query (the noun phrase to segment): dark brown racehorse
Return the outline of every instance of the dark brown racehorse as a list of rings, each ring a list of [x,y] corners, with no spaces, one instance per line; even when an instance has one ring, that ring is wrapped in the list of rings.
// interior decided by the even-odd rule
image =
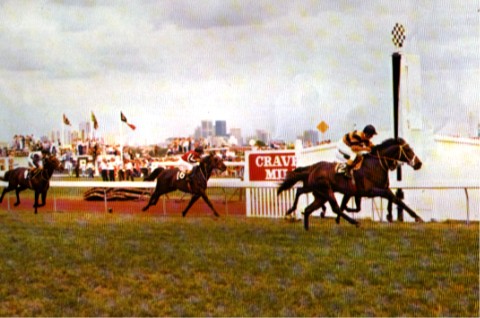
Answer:
[[[280,195],[284,191],[291,189],[297,182],[302,182],[303,186],[296,189],[296,193],[293,205],[286,213],[286,217],[293,213],[297,208],[299,197],[303,194],[307,194],[315,191],[314,187],[308,184],[308,179],[310,172],[314,170],[319,163],[316,163],[309,166],[299,167],[291,171],[287,172],[285,179],[282,182],[277,190],[277,195]],[[361,196],[355,196],[355,208],[348,207],[348,203],[351,197],[352,196],[344,195],[340,206],[340,210],[352,213],[357,213],[361,211]],[[387,219],[390,223],[393,221],[392,210],[392,202],[388,200],[388,209]],[[322,205],[321,217],[324,218],[326,213],[326,206]],[[340,215],[337,215],[336,222],[340,223]]]
[[[319,163],[316,163],[309,166],[299,167],[291,171],[287,172],[285,179],[282,182],[277,190],[277,196],[281,194],[284,191],[291,189],[296,183],[300,182],[304,183],[302,187],[296,189],[296,193],[295,197],[294,202],[291,208],[286,211],[286,217],[296,210],[298,203],[299,197],[303,194],[307,194],[312,192],[316,189],[308,184],[308,179],[309,175],[316,167]],[[340,208],[342,211],[353,212],[355,213],[360,211],[360,197],[355,197],[356,208],[350,208],[347,206],[350,196],[344,196]],[[322,209],[321,217],[324,218],[326,211],[326,206],[323,204]]]
[[[32,189],[35,193],[35,198],[34,209],[36,215],[38,206],[39,207],[45,206],[47,193],[50,185],[50,179],[54,171],[61,168],[61,162],[54,156],[46,156],[43,160],[43,168],[39,168],[33,171],[32,172],[29,168],[21,167],[7,171],[2,179],[3,180],[8,182],[8,186],[4,189],[0,198],[0,204],[3,200],[5,193],[15,190],[17,200],[14,205],[18,206],[20,203],[19,193],[27,189]],[[39,197],[41,194],[42,203],[39,205]]]
[[[207,182],[211,175],[213,170],[218,170],[222,172],[226,170],[226,166],[221,158],[214,154],[210,154],[202,158],[199,164],[192,169],[190,180],[186,179],[184,172],[177,168],[171,169],[166,169],[160,168],[159,170],[152,172],[151,176],[145,180],[150,180],[155,177],[157,181],[156,187],[147,205],[141,211],[145,211],[151,206],[156,204],[161,195],[178,190],[183,192],[192,194],[192,198],[182,213],[181,215],[185,217],[188,211],[195,202],[201,197],[213,211],[215,216],[219,216],[213,205],[206,194]]]
[[[406,211],[418,222],[423,220],[389,189],[389,170],[394,170],[397,166],[398,162],[404,162],[408,164],[415,170],[421,169],[422,163],[413,150],[402,138],[398,139],[389,139],[374,147],[370,153],[364,156],[364,160],[361,168],[354,172],[354,180],[346,178],[344,175],[336,173],[336,169],[337,163],[331,162],[319,162],[316,166],[309,174],[307,185],[309,188],[313,188],[314,202],[305,209],[304,216],[304,228],[308,229],[309,216],[317,209],[321,207],[327,202],[329,202],[333,210],[338,216],[346,219],[349,223],[358,225],[358,222],[352,219],[341,210],[334,196],[334,192],[339,192],[350,197],[381,197],[389,200],[388,209],[391,216],[392,202],[401,207]]]

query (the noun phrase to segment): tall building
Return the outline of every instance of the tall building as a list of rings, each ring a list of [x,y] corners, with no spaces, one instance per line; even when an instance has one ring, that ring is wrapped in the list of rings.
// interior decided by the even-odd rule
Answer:
[[[241,132],[241,128],[230,128],[230,136],[234,136],[237,141],[237,144],[240,146],[244,144]]]
[[[259,140],[267,144],[269,142],[270,136],[269,132],[268,132],[265,130],[256,130],[256,134],[257,140]]]
[[[215,122],[215,136],[227,136],[226,123],[226,121],[222,120],[218,120],[216,121]]]
[[[303,143],[305,144],[310,143],[308,144],[314,145],[318,144],[319,140],[319,134],[317,130],[305,130],[303,136]]]
[[[206,138],[207,138],[214,135],[213,126],[213,125],[212,121],[204,120],[202,121],[201,122],[201,137]]]

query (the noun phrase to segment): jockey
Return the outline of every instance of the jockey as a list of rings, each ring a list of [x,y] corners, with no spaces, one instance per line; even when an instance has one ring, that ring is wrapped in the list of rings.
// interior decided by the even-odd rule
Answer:
[[[372,137],[377,134],[375,127],[372,125],[368,125],[361,131],[353,131],[344,135],[342,139],[338,144],[338,150],[337,157],[343,162],[347,160],[345,165],[339,169],[338,173],[344,173],[346,177],[351,178],[353,169],[362,162],[364,154],[369,153],[374,145],[371,141]]]
[[[179,162],[180,162],[179,167],[179,169],[185,173],[188,181],[193,177],[192,173],[193,167],[199,163],[202,155],[204,151],[203,152],[203,147],[199,146],[192,150],[186,153],[181,156]]]
[[[41,156],[37,153],[34,154],[30,156],[28,164],[30,169],[29,170],[27,175],[27,179],[29,179],[31,178],[38,173],[43,166],[42,156],[43,158],[43,151]]]

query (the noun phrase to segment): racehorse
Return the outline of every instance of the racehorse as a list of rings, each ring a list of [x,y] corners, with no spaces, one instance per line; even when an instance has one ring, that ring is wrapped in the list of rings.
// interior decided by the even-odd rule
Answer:
[[[388,213],[391,217],[392,202],[401,207],[414,218],[416,222],[422,222],[421,218],[389,189],[389,170],[394,170],[397,166],[399,162],[405,162],[415,170],[421,169],[422,163],[416,155],[411,147],[402,138],[397,139],[389,139],[376,146],[372,147],[371,153],[365,155],[361,168],[353,172],[353,179],[349,179],[342,175],[336,172],[338,163],[330,162],[319,162],[309,174],[307,181],[307,186],[313,188],[314,202],[305,208],[304,217],[304,228],[308,229],[309,215],[329,201],[333,211],[339,216],[343,217],[350,223],[358,226],[358,222],[344,214],[338,205],[333,192],[338,192],[342,193],[346,196],[365,197],[381,197],[389,200],[388,209]]]
[[[299,167],[291,171],[288,171],[285,178],[282,182],[277,190],[277,196],[281,194],[283,191],[291,189],[297,182],[302,182],[303,184],[302,188],[297,188],[295,197],[294,202],[291,208],[286,211],[286,216],[290,215],[297,208],[299,197],[303,194],[307,194],[314,191],[316,189],[310,186],[307,183],[310,172],[314,170],[318,163],[316,163],[309,166]],[[355,197],[356,207],[355,209],[351,208],[347,206],[350,196],[344,195],[340,208],[342,211],[353,212],[360,212],[360,197]],[[324,218],[326,211],[326,206],[323,204],[322,209],[321,217]],[[339,218],[336,219],[339,221]]]
[[[182,213],[183,218],[191,207],[201,196],[214,213],[215,216],[219,216],[213,205],[206,194],[207,182],[211,175],[213,170],[225,171],[227,168],[222,159],[218,156],[212,153],[202,158],[199,164],[192,169],[190,180],[186,178],[185,173],[178,168],[170,169],[162,169],[152,172],[151,177],[145,180],[150,180],[156,178],[157,182],[156,187],[147,205],[141,211],[145,211],[151,206],[156,204],[161,195],[178,190],[183,192],[192,194],[192,198]]]
[[[32,172],[29,168],[21,167],[7,171],[2,179],[3,180],[8,182],[8,186],[4,189],[0,198],[0,203],[2,203],[5,194],[13,190],[16,190],[16,198],[17,200],[13,206],[18,206],[20,203],[19,193],[27,189],[31,189],[34,190],[35,194],[34,212],[37,213],[37,208],[40,207],[45,206],[47,193],[50,185],[50,179],[54,171],[61,168],[61,162],[54,156],[46,156],[43,160],[43,168],[39,168],[33,171]],[[42,203],[39,205],[39,197],[41,194]]]

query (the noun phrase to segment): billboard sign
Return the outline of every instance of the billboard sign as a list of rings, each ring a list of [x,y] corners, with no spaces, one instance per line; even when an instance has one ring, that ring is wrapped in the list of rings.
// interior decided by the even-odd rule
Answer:
[[[269,152],[253,152],[248,154],[248,165],[249,181],[279,181],[284,179],[288,171],[295,169],[296,165],[296,157],[294,151],[273,151]]]

